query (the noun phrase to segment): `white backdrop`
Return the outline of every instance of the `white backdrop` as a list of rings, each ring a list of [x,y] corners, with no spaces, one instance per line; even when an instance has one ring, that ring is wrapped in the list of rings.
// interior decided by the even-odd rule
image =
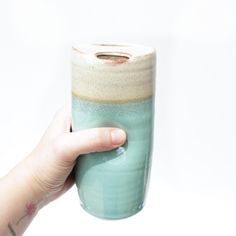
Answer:
[[[35,219],[26,232],[25,236],[58,235],[94,235],[111,236],[130,235],[171,236],[236,235],[236,92],[236,4],[234,0],[146,0],[132,1],[122,0],[118,1],[104,0],[9,0],[0,2],[0,131],[0,176],[6,174],[16,163],[27,155],[37,143],[57,109],[70,99],[70,49],[72,41],[76,39],[82,42],[106,42],[113,41],[144,44],[157,47],[158,56],[155,140],[152,173],[148,197],[144,210],[130,218],[118,221],[110,221],[100,220],[85,213],[80,207],[75,187],[61,198],[44,208]]]

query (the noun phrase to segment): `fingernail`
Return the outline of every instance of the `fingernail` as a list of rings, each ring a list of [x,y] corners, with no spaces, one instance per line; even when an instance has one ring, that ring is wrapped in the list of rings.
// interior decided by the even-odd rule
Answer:
[[[119,145],[123,143],[124,143],[126,136],[125,132],[119,129],[114,129],[116,130],[112,130],[111,133],[111,137],[113,145]]]

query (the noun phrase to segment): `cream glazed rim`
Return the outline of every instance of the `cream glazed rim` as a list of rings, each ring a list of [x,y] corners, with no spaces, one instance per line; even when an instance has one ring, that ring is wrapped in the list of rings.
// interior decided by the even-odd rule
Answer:
[[[72,63],[72,92],[74,96],[80,99],[90,101],[102,103],[123,103],[144,101],[152,98],[155,94],[155,66],[156,56],[154,48],[135,44],[116,44],[112,43],[106,44],[81,44],[77,43],[73,48]]]
[[[150,56],[155,55],[156,51],[154,47],[146,46],[137,44],[119,43],[111,42],[113,43],[81,43],[77,41],[74,41],[72,45],[72,50],[78,53],[78,54],[82,54],[83,56],[94,57],[94,59],[103,59],[97,61],[106,62],[111,62],[117,64],[122,64],[122,63],[135,60],[141,57],[142,58],[146,56]]]

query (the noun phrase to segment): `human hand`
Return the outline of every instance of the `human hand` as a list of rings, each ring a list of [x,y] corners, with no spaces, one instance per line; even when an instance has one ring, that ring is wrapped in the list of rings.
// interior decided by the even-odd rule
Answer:
[[[55,199],[61,195],[73,185],[74,181],[74,177],[72,173],[76,160],[79,155],[94,152],[107,151],[116,148],[124,143],[126,138],[125,132],[119,129],[113,128],[97,128],[76,132],[70,132],[71,119],[69,107],[65,107],[57,112],[52,122],[46,131],[39,144],[22,164],[24,168],[28,171],[29,176],[31,176],[31,187],[37,198],[37,200],[42,206]]]
[[[0,179],[0,235],[22,235],[25,230],[39,210],[46,204],[60,196],[72,186],[74,182],[72,171],[79,155],[94,152],[107,151],[115,148],[121,145],[125,142],[126,136],[125,132],[116,128],[97,128],[76,132],[70,132],[70,111],[69,107],[65,107],[57,112],[52,122],[46,131],[40,142],[34,150],[6,176]]]

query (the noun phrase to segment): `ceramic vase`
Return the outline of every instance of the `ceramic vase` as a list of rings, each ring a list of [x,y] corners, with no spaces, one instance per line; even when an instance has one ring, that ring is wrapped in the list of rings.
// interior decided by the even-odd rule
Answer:
[[[81,205],[85,210],[91,214],[100,218],[111,219],[121,219],[133,215],[138,212],[143,208],[149,180],[153,139],[155,88],[155,77],[156,57],[155,50],[150,47],[140,45],[118,44],[75,44],[72,49],[72,130],[77,131],[97,127],[118,127],[123,129],[127,135],[127,141],[123,146],[111,151],[83,155],[78,158],[75,170],[76,176],[76,182],[80,199]]]

